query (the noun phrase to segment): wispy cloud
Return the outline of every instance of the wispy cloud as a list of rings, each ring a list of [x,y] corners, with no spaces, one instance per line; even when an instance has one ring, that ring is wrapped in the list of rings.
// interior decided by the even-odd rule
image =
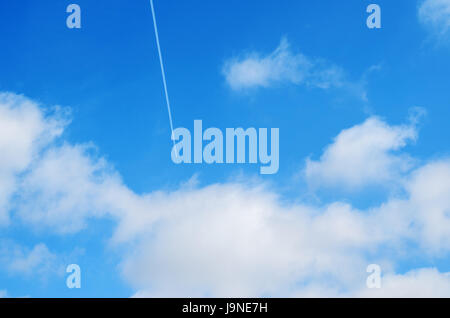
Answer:
[[[8,240],[1,242],[0,249],[0,264],[3,269],[4,267],[9,274],[29,276],[33,274],[41,279],[45,279],[48,275],[52,275],[58,272],[62,273],[62,267],[58,265],[58,257],[48,249],[46,245],[41,243],[36,245],[30,249],[19,245]]]
[[[419,15],[419,20],[426,26],[431,29],[432,32],[439,37],[447,36],[450,35],[450,0],[426,0],[421,3],[418,13]]]
[[[241,57],[234,58],[225,62],[223,69],[223,73],[229,86],[234,90],[244,90],[252,88],[264,87],[266,88],[281,84],[288,83],[323,89],[338,88],[345,88],[358,95],[362,98],[366,96],[362,83],[349,81],[343,68],[333,64],[323,59],[309,57],[301,53],[295,53],[286,38],[282,38],[280,45],[271,53],[266,55],[254,52]]]

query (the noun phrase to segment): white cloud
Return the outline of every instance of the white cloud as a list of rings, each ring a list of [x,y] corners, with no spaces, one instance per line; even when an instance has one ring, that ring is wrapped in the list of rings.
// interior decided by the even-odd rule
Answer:
[[[404,274],[396,274],[392,272],[382,273],[381,278],[381,288],[368,288],[361,280],[360,286],[351,291],[342,291],[326,282],[310,284],[293,293],[292,297],[347,297],[370,298],[448,298],[450,294],[450,273],[441,273],[435,268],[420,268],[408,272]],[[139,293],[137,296],[147,296]]]
[[[436,268],[425,268],[411,271],[403,275],[389,274],[383,276],[381,289],[370,289],[366,288],[355,294],[356,297],[368,297],[373,298],[377,297],[390,298],[448,298],[450,294],[450,273],[440,273]]]
[[[425,256],[441,255],[449,251],[450,223],[450,203],[447,195],[450,191],[450,160],[432,162],[404,176],[404,198],[393,197],[383,204],[361,212],[348,204],[338,202],[324,206],[313,206],[299,202],[288,203],[267,185],[259,180],[254,183],[231,182],[200,187],[188,183],[173,191],[160,191],[139,195],[125,186],[117,173],[87,145],[76,145],[55,143],[38,146],[39,138],[31,138],[32,156],[19,168],[21,172],[13,190],[15,199],[8,204],[14,208],[16,219],[60,234],[77,232],[86,227],[90,218],[108,217],[117,221],[117,227],[112,242],[113,246],[127,247],[121,267],[124,278],[138,291],[136,295],[169,296],[250,296],[331,295],[352,295],[360,293],[365,284],[365,267],[375,259],[381,259],[390,251],[398,252],[406,244],[423,251]],[[403,157],[391,153],[417,137],[414,126],[390,126],[376,118],[371,118],[362,124],[343,131],[318,163],[333,167],[334,178],[352,185],[364,185],[352,169],[346,170],[350,160],[352,167],[372,181],[387,180],[399,173],[404,173]],[[26,274],[39,268],[48,269],[54,256],[45,245],[36,245],[33,249],[9,248],[2,255],[15,255],[3,259],[11,272]],[[395,281],[405,281],[395,276],[386,283],[392,293],[403,285]],[[382,178],[364,168],[364,159],[376,166]],[[421,274],[418,281],[431,284],[436,274]],[[0,114],[8,106],[0,103]],[[42,135],[53,131],[51,124]],[[348,151],[358,159],[347,158]],[[14,175],[15,169],[3,169]],[[389,173],[383,175],[383,169],[389,169]]]
[[[4,93],[0,93],[0,199],[0,225],[8,222],[9,218],[7,214],[9,199],[16,187],[17,175],[26,169],[35,157],[40,149],[50,143],[53,139],[61,134],[64,126],[68,122],[61,115],[61,111],[57,109],[53,116],[45,116],[38,104],[24,97],[12,94]]]
[[[322,186],[335,186],[351,188],[359,188],[368,184],[379,184],[398,180],[401,175],[411,167],[411,160],[408,156],[400,154],[397,151],[406,145],[408,141],[415,141],[417,133],[414,125],[390,126],[376,117],[371,117],[361,124],[342,131],[326,149],[318,162],[307,158],[305,172],[307,180],[313,187]]]
[[[262,86],[267,87],[274,83],[286,81],[297,84],[304,81],[313,65],[307,57],[301,54],[293,54],[290,50],[290,46],[286,39],[283,38],[278,48],[272,53],[264,57],[260,57],[259,54],[254,53],[243,59],[237,59],[226,62],[224,69],[224,73],[228,83],[233,89],[237,89]]]
[[[157,219],[158,213],[149,211],[153,206],[153,198],[158,196],[158,193],[147,195],[138,195],[124,185],[119,174],[102,158],[97,156],[95,149],[92,145],[71,145],[66,143],[61,146],[48,149],[35,162],[21,180],[19,191],[16,195],[16,212],[23,222],[40,227],[44,227],[61,234],[75,233],[85,228],[89,219],[98,218],[110,218],[120,221],[115,240],[124,240],[139,228],[146,224],[150,225]]]
[[[104,200],[105,195],[116,188],[121,188],[120,178],[111,170],[102,158],[96,158],[94,149],[86,145],[71,145],[65,144],[60,147],[55,147],[47,150],[32,166],[29,172],[22,178],[16,204],[17,215],[21,217],[25,222],[48,227],[59,233],[71,233],[76,232],[84,228],[86,224],[86,219],[103,216],[108,212],[112,214],[121,205],[114,197]],[[110,206],[111,200],[114,204]]]
[[[265,56],[258,53],[251,53],[244,57],[231,59],[226,62],[223,68],[223,72],[227,82],[233,90],[239,90],[262,87],[270,87],[277,84],[290,83],[325,89],[346,87],[352,94],[356,94],[364,100],[366,95],[362,83],[352,83],[347,80],[344,70],[340,67],[332,64],[322,59],[317,59],[308,57],[300,53],[293,53],[287,40],[283,38],[280,44],[272,53]]]
[[[450,201],[447,194],[450,193],[450,158],[438,161],[432,162],[413,171],[407,178],[404,183],[404,188],[405,194],[400,198],[392,197],[387,201],[379,206],[369,210],[373,213],[372,222],[383,228],[383,232],[386,237],[390,237],[392,243],[401,240],[411,243],[422,250],[427,256],[436,255],[443,256],[450,252]],[[414,250],[414,246],[409,246],[409,250]]]
[[[95,148],[91,145],[73,145],[66,143],[59,145],[54,144],[55,138],[60,136],[69,121],[65,110],[58,108],[47,110],[37,103],[25,97],[9,93],[0,93],[0,164],[0,224],[6,225],[9,219],[8,211],[13,210],[24,222],[46,226],[59,233],[72,233],[80,230],[85,226],[87,218],[103,216],[107,213],[114,216],[135,205],[133,201],[139,198],[123,185],[119,176],[104,160],[95,155]]]
[[[419,169],[413,173],[410,181],[407,185],[408,192],[410,193],[410,211],[412,211],[416,220],[416,226],[420,228],[422,236],[421,244],[431,251],[450,251],[450,160],[430,163]]]
[[[8,295],[6,290],[0,290],[0,298],[7,298],[7,294]]]
[[[299,203],[286,205],[273,192],[262,186],[239,184],[224,184],[186,191],[182,189],[175,192],[160,195],[149,211],[158,211],[160,218],[156,224],[142,223],[136,240],[131,254],[126,256],[123,268],[125,278],[140,291],[134,296],[266,296],[347,296],[360,293],[365,284],[365,267],[372,262],[369,255],[400,254],[406,243],[410,245],[409,249],[422,248],[430,258],[434,251],[440,254],[449,250],[448,238],[450,234],[450,203],[444,193],[450,193],[450,185],[446,182],[450,165],[449,161],[434,163],[419,169],[412,176],[407,187],[409,191],[405,199],[392,199],[378,207],[360,212],[347,204],[336,203],[323,207],[314,207]],[[399,295],[403,292],[396,289],[391,276],[386,276],[386,293]],[[427,204],[419,204],[425,193],[416,190],[418,185],[431,188],[426,195]],[[442,182],[430,186],[435,173],[440,174]],[[437,215],[440,223],[437,231],[433,233],[432,229]],[[429,284],[420,292],[418,283],[416,290],[418,296],[430,289]],[[430,213],[428,202],[439,207]]]
[[[161,196],[155,204],[162,218],[152,227],[144,225],[131,255],[127,256],[123,266],[124,275],[136,288],[143,289],[136,296],[150,295],[155,296],[226,296],[285,295],[311,279],[323,279],[327,276],[345,286],[354,281],[354,269],[365,265],[363,258],[355,252],[372,246],[383,238],[369,226],[368,218],[346,205],[335,204],[320,210],[304,205],[284,206],[272,192],[262,187],[239,184],[225,184],[187,191],[182,190]]]
[[[45,279],[48,275],[56,273],[61,270],[61,266],[58,265],[58,259],[55,253],[50,252],[46,245],[41,243],[36,245],[31,249],[26,248],[9,241],[4,241],[0,246],[0,265],[8,272],[12,274],[16,274],[28,276],[32,275],[36,277],[36,278]]]
[[[419,8],[419,20],[425,25],[430,28],[439,36],[444,36],[449,34],[450,28],[450,0],[426,0],[422,2]]]

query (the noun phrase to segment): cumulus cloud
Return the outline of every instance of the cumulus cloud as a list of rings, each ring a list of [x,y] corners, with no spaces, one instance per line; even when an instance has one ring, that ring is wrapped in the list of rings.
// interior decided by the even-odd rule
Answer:
[[[113,214],[121,205],[118,199],[125,199],[121,196],[116,198],[112,197],[104,198],[110,193],[122,187],[121,180],[108,166],[104,159],[95,155],[95,149],[88,145],[73,145],[65,144],[61,146],[49,149],[33,164],[29,172],[22,177],[20,184],[20,190],[17,195],[16,206],[16,213],[27,223],[48,227],[59,233],[74,233],[84,228],[88,219],[103,216],[107,213]],[[126,194],[127,190],[123,189],[122,193]]]
[[[371,117],[361,124],[342,131],[326,149],[320,159],[316,161],[307,158],[305,170],[306,179],[313,187],[324,186],[335,186],[360,189],[364,185],[392,182],[399,179],[411,166],[412,162],[408,156],[401,154],[397,151],[417,138],[417,132],[414,125],[391,126],[376,117]]]
[[[372,246],[384,238],[369,226],[369,218],[345,204],[336,204],[320,209],[304,205],[284,206],[272,192],[262,187],[239,184],[220,184],[187,191],[181,189],[175,193],[165,194],[156,204],[161,208],[161,220],[149,231],[147,227],[140,233],[132,253],[126,257],[123,266],[124,275],[135,287],[141,290],[136,296],[223,296],[288,295],[311,279],[330,279],[346,286],[355,280],[353,269],[366,264],[361,256],[353,252]]]
[[[46,116],[44,111],[40,108],[39,104],[24,97],[13,94],[5,93],[0,93],[0,200],[0,225],[8,222],[9,218],[7,212],[10,207],[8,206],[10,196],[14,192],[17,185],[17,175],[24,171],[32,161],[40,150],[62,133],[64,127],[67,122],[63,113],[59,108],[53,110],[53,116]]]
[[[17,216],[27,223],[48,227],[59,233],[74,233],[85,227],[87,218],[122,214],[125,208],[133,206],[138,197],[122,184],[120,177],[103,158],[97,156],[95,146],[88,144],[81,144],[55,143],[56,139],[61,136],[65,127],[70,121],[67,110],[58,107],[49,109],[23,96],[10,93],[0,93],[0,164],[0,225],[6,225],[9,219],[9,211],[14,210]]]
[[[342,68],[323,59],[310,58],[300,53],[294,53],[291,49],[290,45],[286,38],[283,38],[279,46],[271,53],[267,55],[263,55],[258,53],[251,53],[243,57],[236,58],[226,61],[223,69],[223,73],[229,86],[234,90],[239,90],[262,87],[270,87],[277,84],[290,83],[297,85],[302,85],[324,89],[345,87],[353,94],[357,94],[363,99],[367,98],[361,83],[352,83],[347,80],[345,72]]]
[[[430,163],[419,169],[413,173],[410,181],[407,185],[408,192],[410,193],[410,211],[412,211],[416,220],[416,227],[420,227],[422,235],[421,244],[429,249],[433,251],[450,251],[450,160]]]
[[[132,253],[126,256],[122,269],[127,280],[140,290],[135,296],[247,296],[356,296],[365,286],[364,270],[372,257],[378,257],[390,251],[396,254],[406,244],[422,248],[428,254],[435,252],[439,255],[449,250],[448,237],[450,230],[448,213],[450,205],[444,193],[450,193],[450,186],[446,183],[450,162],[444,161],[430,164],[417,170],[409,180],[407,197],[403,199],[391,199],[379,206],[362,212],[345,203],[335,203],[322,207],[315,207],[301,203],[286,205],[271,191],[263,187],[239,184],[224,184],[186,191],[182,189],[161,196],[155,204],[162,213],[157,225],[151,227],[143,225]],[[427,202],[419,204],[424,194],[415,190],[418,185],[425,187],[434,180],[435,172],[442,176],[426,195]],[[402,294],[391,281],[395,277],[386,276],[387,295]],[[434,222],[440,222],[437,232],[433,232]],[[437,206],[436,210],[430,212],[428,203]]]
[[[445,36],[449,34],[450,28],[450,0],[426,0],[421,3],[419,10],[419,19],[422,23],[428,27],[439,36]]]
[[[308,298],[313,297],[334,297],[381,298],[447,298],[450,293],[450,273],[444,273],[440,272],[435,268],[421,268],[409,271],[404,274],[396,274],[390,271],[381,274],[381,288],[368,288],[363,284],[359,284],[359,290],[356,285],[353,291],[343,291],[328,282],[314,283],[304,287],[293,293],[292,297],[304,297]]]
[[[74,233],[88,226],[90,218],[109,218],[116,221],[117,226],[111,242],[113,246],[126,247],[120,269],[125,280],[137,290],[136,296],[235,296],[355,295],[363,292],[366,277],[365,268],[376,259],[382,260],[389,250],[394,256],[405,244],[422,251],[429,257],[449,253],[450,203],[447,195],[450,191],[450,161],[445,159],[427,164],[407,173],[402,184],[405,194],[402,198],[392,198],[378,206],[362,211],[342,202],[316,206],[300,202],[287,202],[265,182],[229,182],[203,186],[185,184],[174,190],[137,194],[125,185],[116,171],[89,146],[49,141],[62,133],[61,123],[55,118],[45,116],[37,105],[22,97],[9,95],[19,103],[13,108],[0,102],[0,113],[13,118],[22,112],[21,103],[35,105],[28,110],[44,123],[58,122],[56,126],[49,124],[35,136],[51,136],[47,138],[32,137],[27,148],[32,155],[18,168],[8,161],[2,169],[15,179],[8,204],[14,212],[14,219],[61,234]],[[346,168],[350,164],[371,181],[389,180],[397,169],[404,174],[404,159],[391,153],[417,137],[414,126],[390,126],[377,118],[371,118],[362,124],[343,131],[317,164],[332,168],[328,173],[336,179],[352,185],[363,185],[362,181]],[[54,256],[45,245],[38,244],[31,249],[7,247],[2,255],[10,255],[2,260],[12,272],[26,274],[31,270],[48,269]],[[425,271],[418,274],[386,276],[390,294],[407,285],[411,277],[431,285],[441,273]],[[364,170],[364,160],[374,161],[379,173]],[[14,135],[10,135],[9,143],[14,145]],[[3,146],[5,150],[13,152],[15,148]],[[357,159],[346,157],[347,150]],[[383,175],[384,168],[390,172]],[[446,293],[444,284],[441,293]]]

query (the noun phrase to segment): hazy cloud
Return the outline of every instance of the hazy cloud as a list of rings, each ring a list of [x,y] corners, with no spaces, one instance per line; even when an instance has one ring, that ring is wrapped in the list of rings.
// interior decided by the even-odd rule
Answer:
[[[342,68],[329,62],[324,59],[309,57],[301,53],[294,52],[286,38],[283,38],[279,46],[271,53],[267,55],[255,52],[239,57],[227,60],[223,68],[223,73],[229,86],[234,90],[242,90],[261,87],[271,87],[278,84],[288,83],[324,89],[335,88],[346,88],[350,93],[358,95],[359,98],[365,99],[366,95],[363,83],[349,81],[345,72]]]
[[[422,23],[433,31],[436,35],[440,37],[449,35],[450,27],[450,0],[426,0],[421,3],[418,11],[419,19]]]

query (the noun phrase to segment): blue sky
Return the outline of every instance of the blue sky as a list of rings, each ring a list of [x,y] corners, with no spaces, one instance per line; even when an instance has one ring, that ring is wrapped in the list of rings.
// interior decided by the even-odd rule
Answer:
[[[5,123],[0,144],[4,157],[0,171],[0,209],[6,218],[0,228],[0,291],[9,296],[53,297],[206,296],[252,296],[365,295],[366,265],[379,262],[386,276],[385,295],[397,295],[407,288],[418,295],[428,292],[423,286],[434,286],[439,296],[450,295],[449,265],[450,212],[449,153],[450,0],[380,0],[382,29],[369,29],[366,25],[368,1],[154,1],[175,127],[193,128],[194,119],[202,119],[204,127],[280,128],[280,169],[276,175],[259,175],[259,165],[176,165],[169,159],[172,145],[149,1],[73,1],[81,7],[82,29],[68,29],[66,23],[68,1],[28,1],[0,3],[0,30],[4,44],[0,52],[0,118]],[[72,262],[81,265],[82,289],[67,289],[65,267]]]

